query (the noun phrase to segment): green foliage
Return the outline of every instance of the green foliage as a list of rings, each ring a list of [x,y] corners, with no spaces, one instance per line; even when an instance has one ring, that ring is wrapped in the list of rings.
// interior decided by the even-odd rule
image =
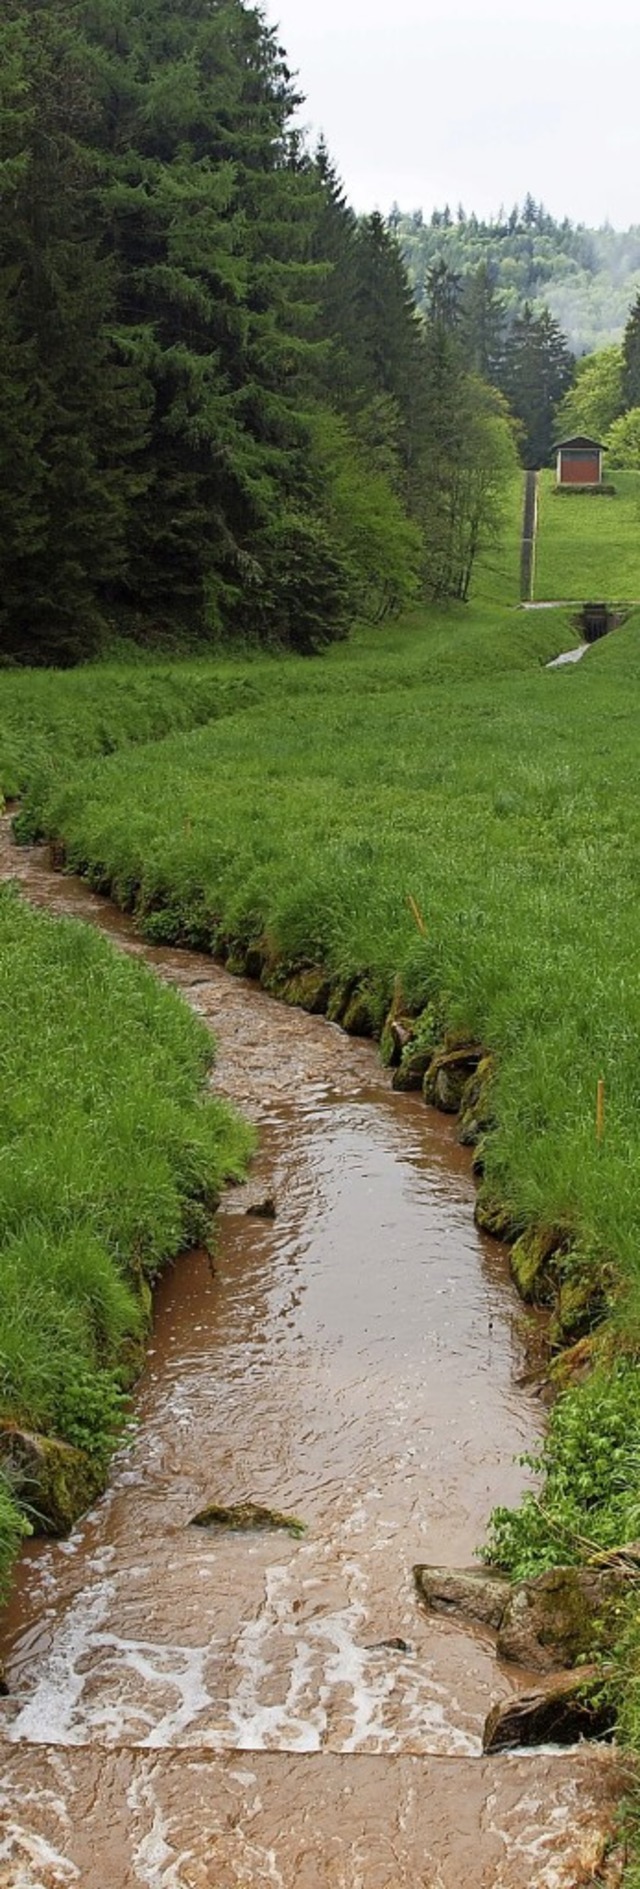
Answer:
[[[599,1368],[584,1385],[568,1390],[553,1407],[540,1456],[522,1458],[544,1482],[540,1496],[528,1491],[517,1510],[495,1508],[491,1518],[485,1558],[498,1565],[516,1579],[528,1577],[560,1563],[579,1564],[591,1553],[619,1547],[637,1538],[640,1530],[640,1387],[636,1364],[620,1362],[614,1370]]]
[[[30,1525],[19,1508],[9,1484],[4,1478],[0,1476],[0,1600],[5,1600],[8,1591],[10,1570],[23,1539],[31,1533]]]
[[[640,405],[631,408],[612,423],[606,436],[607,458],[607,467],[613,470],[619,468],[633,469],[636,473],[640,471]]]
[[[536,315],[529,304],[525,304],[521,314],[516,316],[505,342],[498,383],[521,427],[521,448],[524,466],[536,468],[545,465],[550,457],[555,434],[554,412],[573,379],[574,362],[558,324],[546,309]]]
[[[621,346],[613,345],[594,354],[585,355],[577,364],[575,381],[558,406],[555,416],[554,430],[556,439],[567,438],[575,434],[585,434],[602,441],[622,411],[623,403],[623,358]]]

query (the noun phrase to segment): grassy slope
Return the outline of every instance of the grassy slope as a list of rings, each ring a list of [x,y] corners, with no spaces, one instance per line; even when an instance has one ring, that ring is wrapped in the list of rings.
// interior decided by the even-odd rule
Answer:
[[[121,1419],[123,1368],[133,1360],[150,1311],[146,1285],[165,1259],[202,1234],[226,1172],[237,1171],[249,1147],[249,1134],[220,1102],[200,1099],[212,1052],[209,1034],[182,1003],[139,964],[124,958],[88,927],[32,912],[6,887],[0,893],[0,954],[3,1000],[0,1010],[0,1278],[0,1422],[65,1439],[89,1454],[88,1477],[81,1490],[99,1485]],[[0,1590],[20,1533],[20,1506],[0,1480]]]
[[[539,601],[562,599],[584,601],[603,599],[611,602],[640,601],[640,473],[616,471],[611,477],[616,489],[614,497],[556,496],[554,472],[546,471],[540,475],[539,523],[535,577],[535,599]]]

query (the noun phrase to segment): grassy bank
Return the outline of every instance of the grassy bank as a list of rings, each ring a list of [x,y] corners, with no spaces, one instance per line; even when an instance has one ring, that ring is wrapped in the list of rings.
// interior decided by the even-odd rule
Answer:
[[[610,476],[616,492],[609,496],[557,493],[554,471],[542,471],[539,482],[539,513],[534,588],[536,601],[563,599],[622,601],[640,601],[640,474],[632,471],[617,471]]]
[[[322,963],[335,978],[358,979],[367,987],[379,1022],[399,971],[413,1009],[435,1000],[445,1025],[489,1044],[498,1058],[494,1108],[501,1128],[486,1147],[487,1179],[519,1225],[541,1219],[574,1229],[586,1261],[614,1253],[635,1288],[640,1235],[640,1207],[632,1168],[640,1153],[636,1045],[640,1027],[636,877],[640,819],[633,787],[636,735],[631,685],[640,665],[640,639],[633,625],[601,645],[576,669],[546,672],[541,661],[571,639],[566,623],[512,615],[470,620],[461,613],[425,630],[419,625],[333,653],[320,665],[278,664],[262,682],[259,703],[194,734],[135,749],[75,770],[70,779],[28,796],[21,830],[63,835],[69,861],[137,914],[151,937],[191,941],[238,957],[254,946],[283,967]],[[607,1083],[607,1135],[599,1149],[594,1134],[596,1084]],[[427,937],[421,938],[406,904],[410,892],[424,916]]]
[[[3,986],[0,1026],[2,1157],[0,1165],[0,1447],[6,1475],[0,1482],[0,1587],[26,1515],[63,1524],[99,1486],[124,1415],[123,1390],[138,1364],[150,1306],[149,1282],[167,1258],[204,1233],[226,1172],[239,1170],[248,1151],[249,1133],[222,1103],[202,1096],[212,1052],[210,1035],[182,1003],[141,965],[124,958],[96,933],[76,922],[53,920],[28,908],[6,887],[0,893],[0,952]]]

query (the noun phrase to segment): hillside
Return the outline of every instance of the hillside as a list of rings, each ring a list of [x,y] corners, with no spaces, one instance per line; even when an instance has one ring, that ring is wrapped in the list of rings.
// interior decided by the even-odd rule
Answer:
[[[423,305],[427,271],[440,259],[464,279],[471,277],[482,263],[487,266],[508,318],[516,315],[527,301],[537,310],[546,306],[564,331],[574,352],[581,354],[620,340],[631,305],[640,289],[640,225],[621,233],[608,226],[596,230],[573,224],[566,218],[558,222],[530,197],[525,204],[486,222],[460,208],[454,217],[449,209],[434,210],[428,221],[420,210],[408,215],[396,207],[390,220],[401,246],[407,269],[419,306]]]
[[[544,471],[539,478],[539,504],[534,583],[535,601],[603,599],[612,602],[630,602],[640,599],[640,473],[626,471],[614,473],[614,496],[600,498],[556,496],[554,472]]]

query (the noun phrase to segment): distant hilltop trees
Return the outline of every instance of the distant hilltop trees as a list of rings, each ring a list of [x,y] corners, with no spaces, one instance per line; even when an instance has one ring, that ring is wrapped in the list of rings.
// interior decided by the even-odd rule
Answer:
[[[579,355],[621,340],[631,305],[640,291],[640,224],[620,233],[606,224],[596,231],[565,218],[559,222],[529,194],[522,205],[515,204],[511,210],[500,209],[495,219],[483,220],[462,207],[435,209],[428,218],[420,210],[408,215],[395,206],[388,221],[399,242],[419,307],[426,304],[428,274],[439,260],[466,283],[481,268],[487,271],[506,319],[511,321],[528,304],[536,316],[545,308],[563,330],[573,354]]]

